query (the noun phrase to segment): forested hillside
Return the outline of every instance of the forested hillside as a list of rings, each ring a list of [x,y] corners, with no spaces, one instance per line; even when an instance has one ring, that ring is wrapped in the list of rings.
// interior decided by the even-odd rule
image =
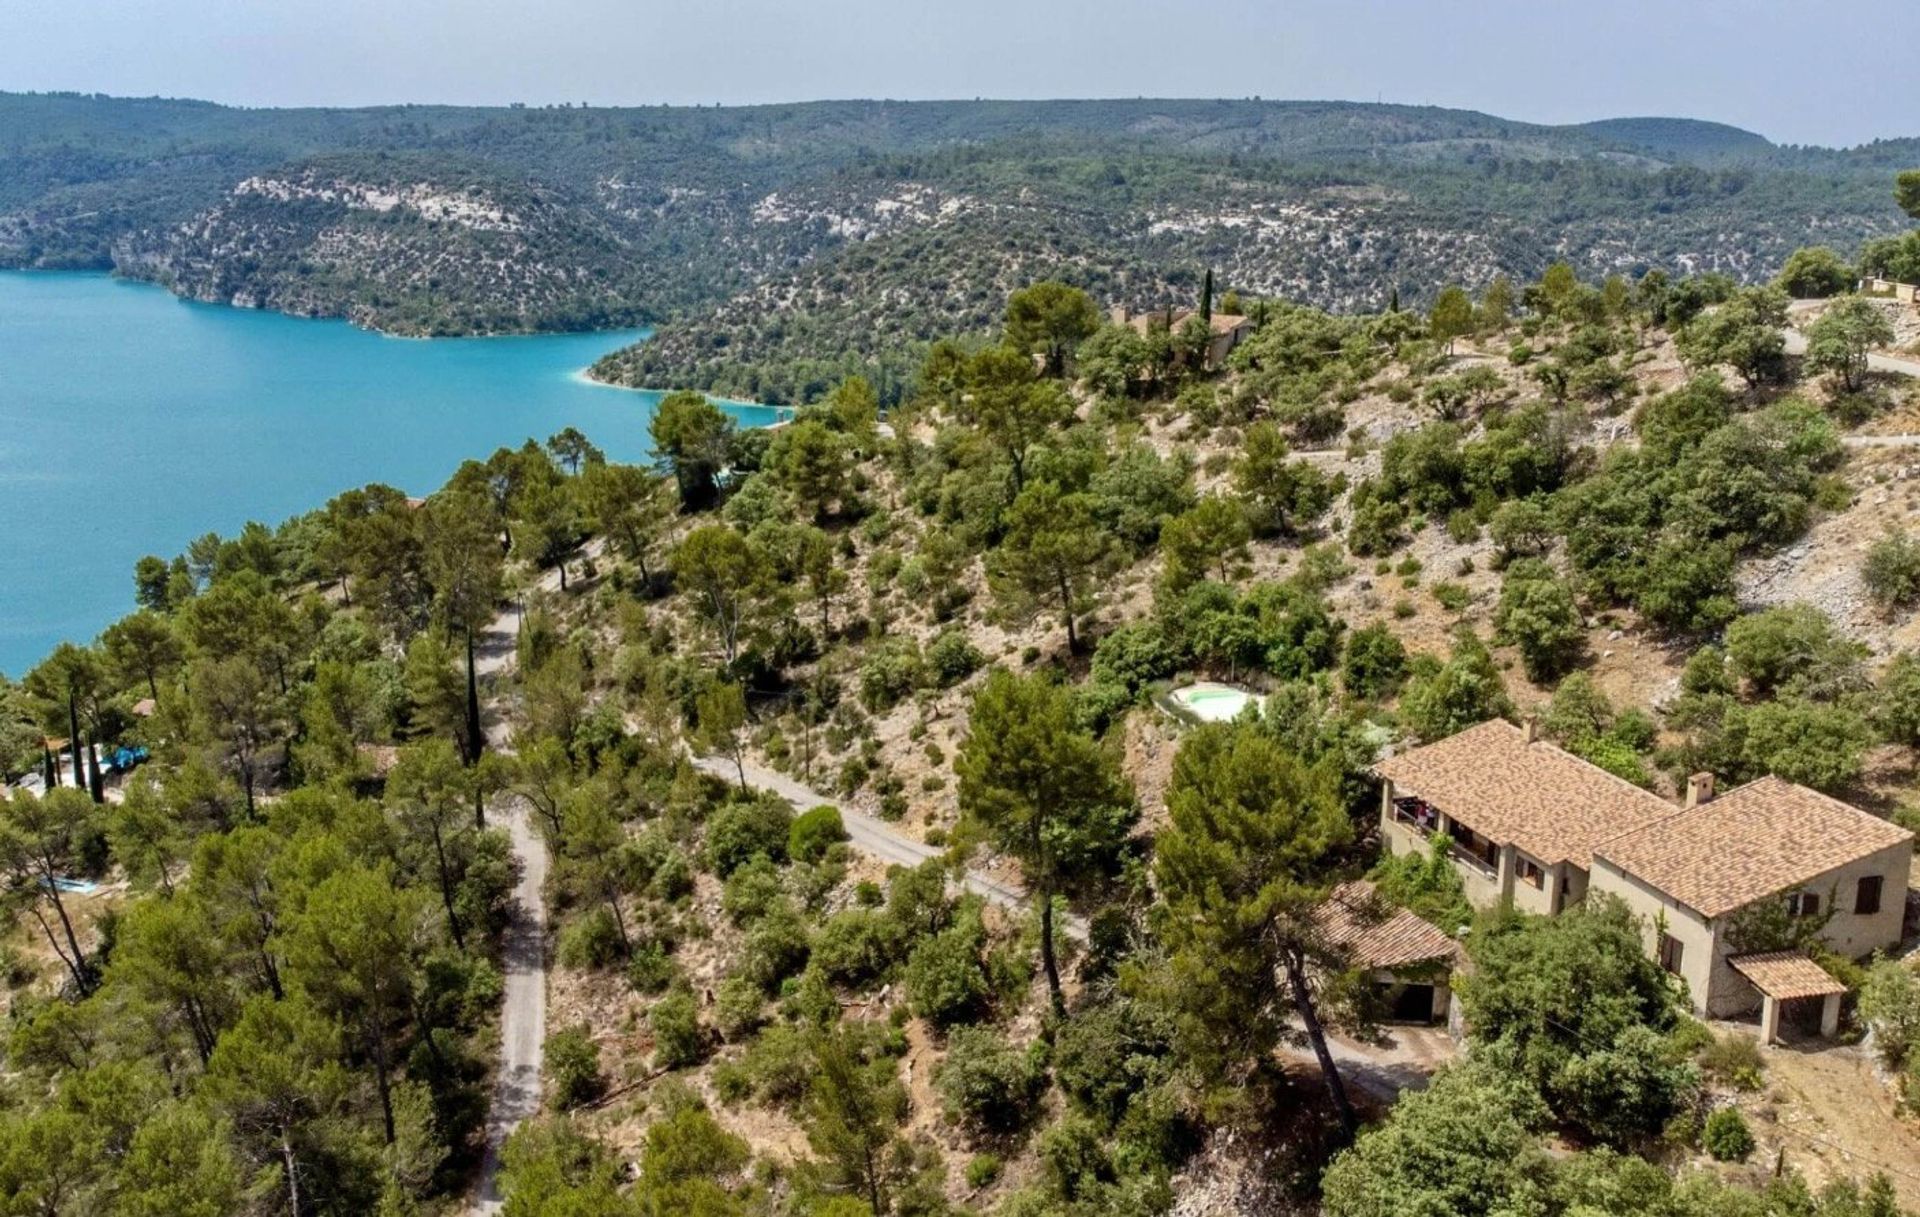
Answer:
[[[140,561],[129,616],[0,687],[0,850],[8,897],[0,1198],[38,1215],[453,1213],[490,1180],[514,1217],[1160,1217],[1164,1214],[1508,1217],[1897,1217],[1920,1206],[1911,1173],[1920,975],[1908,962],[1835,956],[1788,918],[1756,921],[1753,949],[1808,948],[1850,992],[1847,1020],[1872,1046],[1763,1050],[1746,1029],[1700,1023],[1625,908],[1596,892],[1555,918],[1470,909],[1443,836],[1429,855],[1382,856],[1374,765],[1385,749],[1528,713],[1556,745],[1664,798],[1702,771],[1729,785],[1772,773],[1910,825],[1920,754],[1920,538],[1911,306],[1844,293],[1852,270],[1829,250],[1787,258],[1795,292],[1712,273],[1584,277],[1562,260],[1534,279],[1422,287],[1430,307],[1334,313],[1282,298],[1155,280],[1133,254],[1104,258],[1036,209],[1007,223],[1055,253],[1009,290],[990,260],[957,287],[967,320],[855,351],[901,371],[892,412],[867,378],[842,376],[784,427],[745,432],[697,392],[669,394],[650,423],[658,467],[616,465],[572,429],[470,462],[424,501],[369,485],[296,518]],[[1330,898],[1364,876],[1376,895],[1341,906],[1362,928],[1407,915],[1469,961],[1460,1040],[1437,1028],[1408,1056],[1353,941],[1327,931]],[[1206,321],[1122,327],[1056,273],[1248,320],[1245,342],[1211,362]],[[839,219],[923,241],[996,232],[936,192],[884,190]],[[533,1080],[503,1073],[502,975],[519,969],[547,1023]],[[541,202],[469,182],[412,204],[493,230]],[[1167,696],[1196,679],[1238,686],[1258,707],[1232,722],[1194,723]],[[548,937],[512,899],[517,866],[547,855]],[[485,1108],[504,1093],[537,1109],[488,1163]],[[1842,1058],[1810,1097],[1799,1071]]]
[[[1558,258],[1593,276],[1663,265],[1765,279],[1794,247],[1818,241],[1847,251],[1898,226],[1884,176],[1911,148],[1899,142],[1846,151],[1780,148],[1733,128],[1654,118],[1554,128],[1435,108],[1265,101],[839,102],[714,109],[384,107],[361,110],[237,110],[199,102],[0,94],[0,265],[113,268],[200,298],[323,315],[413,335],[663,324],[658,347],[609,360],[604,376],[659,387],[702,387],[783,402],[803,401],[857,364],[894,398],[914,346],[936,332],[986,334],[982,301],[1043,269],[1137,308],[1159,302],[1155,284],[1182,283],[1210,264],[1226,285],[1345,311],[1426,300],[1434,283],[1535,275]],[[1110,275],[1137,288],[1114,294]]]

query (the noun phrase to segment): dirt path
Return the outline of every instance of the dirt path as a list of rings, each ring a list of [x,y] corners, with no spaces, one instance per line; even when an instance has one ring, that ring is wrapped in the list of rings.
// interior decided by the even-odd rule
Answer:
[[[886,822],[777,772],[749,762],[744,765],[747,784],[775,792],[801,812],[824,804],[838,809],[853,847],[886,863],[912,867],[945,852],[913,837]],[[1023,911],[1030,906],[1030,899],[1022,888],[978,871],[966,871],[962,881],[965,888],[1002,907]],[[694,757],[694,765],[702,771],[730,782],[739,780],[733,760],[720,757]],[[1085,919],[1070,913],[1061,919],[1062,930],[1071,938],[1084,942],[1088,934]]]

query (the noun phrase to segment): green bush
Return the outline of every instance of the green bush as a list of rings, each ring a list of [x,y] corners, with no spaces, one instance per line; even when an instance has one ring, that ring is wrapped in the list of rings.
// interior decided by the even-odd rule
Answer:
[[[1397,690],[1406,673],[1407,657],[1404,646],[1392,630],[1383,625],[1371,625],[1355,631],[1349,640],[1341,667],[1343,682],[1349,695],[1359,698],[1373,700],[1389,696]]]
[[[781,905],[769,911],[747,934],[741,957],[740,972],[767,993],[775,993],[783,980],[798,973],[806,966],[810,948],[808,932],[796,914],[788,907]]]
[[[965,630],[945,629],[933,639],[926,651],[926,665],[934,682],[941,687],[950,687],[960,682],[984,664],[986,656],[971,642]]]
[[[600,1048],[592,1038],[588,1027],[583,1023],[557,1032],[547,1037],[543,1049],[546,1070],[553,1083],[555,1103],[562,1109],[576,1108],[597,1098],[605,1087],[600,1069]]]
[[[661,943],[657,941],[647,941],[636,947],[626,973],[628,981],[635,991],[645,994],[654,994],[666,990],[680,971]]]
[[[565,926],[560,932],[555,956],[562,966],[574,969],[594,969],[610,967],[620,960],[624,951],[618,927],[609,909],[602,905],[596,905]]]
[[[1102,639],[1096,648],[1091,667],[1093,681],[1121,687],[1131,696],[1150,683],[1171,675],[1177,666],[1178,659],[1159,621],[1141,620],[1119,627]]]
[[[1044,1084],[1044,1072],[1033,1052],[1014,1046],[998,1031],[990,1027],[967,1026],[956,1028],[950,1037],[947,1056],[937,1070],[936,1081],[950,1119],[961,1126],[983,1133],[1010,1133],[1024,1128],[1033,1115]]]
[[[1112,1164],[1105,1150],[1098,1126],[1085,1116],[1074,1114],[1046,1129],[1038,1139],[1037,1150],[1043,1164],[1049,1185],[1059,1196],[1071,1201],[1087,1196],[1113,1177]]]
[[[927,670],[917,644],[910,638],[897,635],[882,640],[869,654],[860,670],[859,693],[862,705],[871,713],[880,714],[890,709],[925,681]]]
[[[730,1042],[738,1042],[750,1036],[760,1025],[765,996],[760,987],[747,977],[738,975],[729,977],[719,985],[715,998],[715,1024],[722,1036]]]
[[[877,979],[893,965],[900,945],[900,927],[882,911],[862,908],[850,908],[837,913],[822,926],[813,943],[812,961],[831,982],[848,986],[857,986]]]
[[[706,1050],[706,1033],[699,1021],[697,1004],[692,993],[685,989],[675,989],[657,1001],[648,1014],[649,1025],[654,1037],[656,1066],[666,1069],[677,1069],[697,1064],[704,1058]]]
[[[977,917],[968,917],[952,927],[920,940],[907,959],[904,983],[915,1013],[939,1026],[948,1026],[978,1016],[990,994],[988,979],[981,961],[986,935]]]
[[[1463,585],[1448,581],[1442,581],[1431,586],[1430,592],[1436,601],[1447,611],[1455,613],[1463,611],[1471,601],[1471,592]]]
[[[1736,1108],[1723,1108],[1714,1111],[1706,1119],[1702,1135],[1702,1142],[1710,1156],[1717,1161],[1734,1162],[1746,1160],[1755,1149],[1755,1140],[1747,1122]]]
[[[991,1185],[999,1179],[1003,1169],[1002,1161],[998,1156],[990,1153],[984,1153],[975,1156],[969,1160],[964,1169],[964,1176],[968,1187],[976,1191]]]
[[[712,870],[724,878],[757,855],[763,855],[774,862],[784,862],[793,816],[790,806],[776,795],[763,794],[749,799],[738,799],[727,803],[714,813],[707,830],[706,849]]]
[[[1873,601],[1884,613],[1920,601],[1920,542],[1905,532],[1890,531],[1869,547],[1862,569],[1862,578]]]
[[[722,893],[722,909],[736,926],[749,926],[786,898],[786,892],[780,868],[764,855],[755,855],[726,878]]]
[[[1714,1038],[1700,1050],[1697,1058],[1703,1073],[1710,1078],[1743,1091],[1757,1091],[1763,1083],[1764,1061],[1755,1037],[1738,1033],[1729,1033]]]
[[[817,1066],[817,1059],[803,1032],[795,1026],[776,1024],[755,1037],[740,1062],[756,1099],[763,1103],[782,1105],[795,1103],[807,1095]]]
[[[787,850],[790,857],[799,861],[818,862],[833,845],[847,840],[848,836],[839,809],[829,805],[817,806],[795,818],[789,830]]]

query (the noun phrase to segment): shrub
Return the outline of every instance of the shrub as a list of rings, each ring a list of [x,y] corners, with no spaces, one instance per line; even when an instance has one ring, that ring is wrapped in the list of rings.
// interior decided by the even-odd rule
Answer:
[[[1875,1045],[1883,1063],[1891,1070],[1902,1070],[1912,1063],[1920,1044],[1920,975],[1904,962],[1890,959],[1876,959],[1868,972],[1859,996],[1859,1015],[1873,1031]]]
[[[1471,592],[1463,585],[1448,581],[1442,581],[1433,585],[1430,592],[1436,601],[1447,611],[1457,613],[1463,611],[1471,601]]]
[[[1523,559],[1509,567],[1495,616],[1496,638],[1519,648],[1528,679],[1540,683],[1561,675],[1576,663],[1586,641],[1581,615],[1566,582],[1558,577],[1539,559]]]
[[[706,848],[712,870],[724,878],[758,854],[774,862],[784,861],[793,817],[790,806],[777,796],[767,794],[726,803],[713,816],[708,826]]]
[[[1117,1124],[1137,1097],[1158,1087],[1174,1073],[1174,1020],[1168,1013],[1139,1000],[1121,997],[1084,1011],[1060,1027],[1054,1047],[1054,1071],[1062,1091],[1109,1128]]]
[[[905,985],[915,1013],[942,1027],[976,1017],[989,996],[988,980],[980,958],[985,942],[985,933],[977,917],[968,917],[960,923],[919,941],[910,954],[905,969]]]
[[[673,981],[678,973],[678,969],[660,942],[649,941],[636,948],[627,968],[627,980],[635,991],[645,994],[654,994],[665,990]]]
[[[560,933],[556,951],[557,960],[562,966],[575,969],[602,968],[610,967],[621,958],[624,950],[618,928],[610,911],[603,905],[596,905],[564,927]]]
[[[785,898],[785,890],[779,868],[764,855],[756,855],[727,876],[722,893],[722,909],[736,925],[748,926]]]
[[[985,656],[970,640],[965,631],[957,629],[947,629],[936,636],[928,646],[925,657],[927,668],[934,682],[941,687],[950,687],[962,681],[985,663]]]
[[[1755,1038],[1745,1034],[1729,1033],[1714,1038],[1698,1053],[1698,1060],[1703,1072],[1712,1079],[1744,1091],[1758,1090],[1762,1084],[1764,1063]]]
[[[951,1035],[946,1058],[939,1067],[935,1080],[951,1120],[974,1131],[1005,1134],[1024,1128],[1032,1116],[1044,1083],[1044,1073],[1033,1053],[1014,1046],[999,1031],[985,1027],[959,1027]]]
[[[1542,553],[1550,546],[1554,533],[1551,515],[1543,505],[1533,499],[1519,499],[1502,504],[1495,512],[1489,524],[1489,537],[1503,554],[1509,556],[1536,555]]]
[[[692,862],[684,851],[676,848],[669,851],[662,859],[654,871],[650,884],[651,891],[662,900],[673,901],[686,897],[692,893],[694,885]]]
[[[1049,1184],[1063,1199],[1076,1200],[1112,1178],[1112,1165],[1103,1146],[1099,1128],[1085,1116],[1071,1115],[1044,1131],[1038,1140],[1037,1151],[1043,1163]]]
[[[737,974],[728,978],[719,985],[715,999],[715,1023],[721,1035],[730,1042],[738,1042],[746,1038],[759,1027],[765,998],[760,988],[750,979]]]
[[[820,805],[798,816],[791,825],[788,837],[788,854],[792,859],[808,862],[817,862],[824,856],[832,845],[848,840],[848,836],[838,809],[828,805]]]
[[[704,1058],[706,1046],[705,1032],[699,1021],[695,998],[688,989],[675,989],[657,1001],[649,1012],[648,1019],[655,1043],[655,1063],[659,1068],[676,1069],[694,1065]]]
[[[998,1180],[1002,1172],[1003,1166],[1001,1159],[996,1155],[989,1153],[982,1153],[969,1160],[964,1169],[964,1176],[968,1187],[976,1191],[989,1186]]]
[[[1383,625],[1373,625],[1355,631],[1349,640],[1342,664],[1342,679],[1349,694],[1357,698],[1378,699],[1395,693],[1406,673],[1407,659],[1405,648],[1395,633]]]
[[[1177,665],[1177,657],[1158,621],[1140,620],[1120,627],[1101,640],[1096,649],[1091,668],[1093,680],[1125,689],[1130,696],[1152,682],[1170,675]]]
[[[546,1071],[553,1081],[555,1103],[563,1109],[576,1108],[597,1098],[604,1088],[600,1067],[600,1052],[586,1025],[582,1023],[547,1036],[543,1049]]]
[[[796,1027],[778,1024],[768,1028],[753,1040],[741,1062],[756,1099],[762,1103],[789,1104],[806,1097],[817,1066],[817,1061],[804,1033]]]
[[[784,906],[778,906],[756,923],[746,937],[741,960],[741,973],[767,993],[773,993],[787,977],[797,974],[806,965],[809,954],[808,932],[795,914]]]
[[[1862,578],[1875,605],[1885,613],[1920,601],[1920,543],[1907,533],[1891,531],[1870,546],[1862,567]]]
[[[823,925],[813,945],[812,960],[828,980],[838,984],[856,986],[878,978],[893,964],[900,942],[900,928],[882,911],[853,907],[836,914]]]
[[[880,714],[890,709],[922,683],[926,675],[926,667],[918,647],[910,637],[894,636],[882,641],[868,656],[861,668],[859,690],[862,705],[871,713]]]
[[[1745,1161],[1755,1149],[1755,1141],[1747,1122],[1737,1109],[1728,1107],[1716,1110],[1707,1117],[1702,1136],[1703,1145],[1714,1160],[1724,1162]]]

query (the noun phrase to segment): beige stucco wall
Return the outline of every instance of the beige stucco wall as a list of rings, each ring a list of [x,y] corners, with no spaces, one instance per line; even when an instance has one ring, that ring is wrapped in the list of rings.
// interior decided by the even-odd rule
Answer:
[[[1912,857],[1911,846],[1903,842],[1825,874],[1803,887],[1819,896],[1823,907],[1834,910],[1821,932],[1821,939],[1837,953],[1856,958],[1900,941],[1906,894],[1909,886]],[[1879,913],[1866,916],[1852,912],[1859,878],[1878,874],[1883,880]]]
[[[1591,888],[1617,895],[1642,921],[1647,950],[1657,954],[1660,919],[1665,916],[1665,931],[1683,943],[1682,974],[1697,1012],[1720,1018],[1757,1009],[1760,994],[1725,961],[1732,950],[1721,940],[1728,923],[1740,915],[1738,911],[1709,921],[1634,876],[1625,874],[1605,859],[1596,859]],[[1838,954],[1857,958],[1900,941],[1913,850],[1904,842],[1828,872],[1794,890],[1813,891],[1832,914],[1821,931],[1820,939]],[[1859,878],[1876,874],[1883,878],[1880,912],[1864,916],[1853,913]],[[1784,890],[1767,898],[1784,900],[1789,892]]]
[[[1716,967],[1727,972],[1737,983],[1744,984],[1717,957],[1716,934],[1712,924],[1690,909],[1651,887],[1636,877],[1627,874],[1603,858],[1596,858],[1588,887],[1590,893],[1611,895],[1620,899],[1641,923],[1644,944],[1649,954],[1657,957],[1661,932],[1669,934],[1683,944],[1680,974],[1696,1012],[1706,1012],[1708,999],[1716,987],[1714,977]]]

